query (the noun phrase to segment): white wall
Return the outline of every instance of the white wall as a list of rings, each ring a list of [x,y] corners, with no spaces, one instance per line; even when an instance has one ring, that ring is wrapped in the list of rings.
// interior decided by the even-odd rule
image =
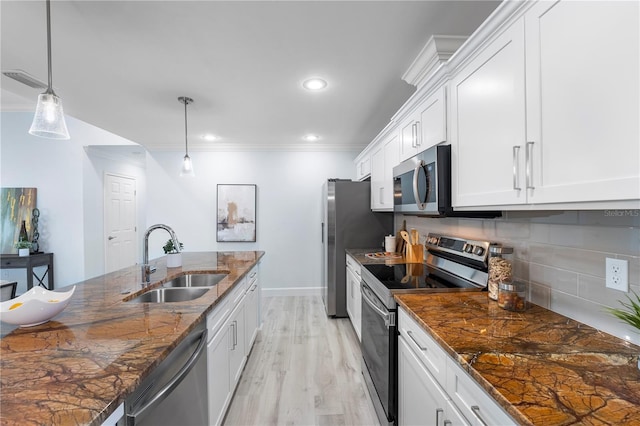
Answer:
[[[103,188],[102,179],[105,171],[117,172],[140,178],[142,187],[141,197],[144,201],[144,175],[143,166],[122,160],[105,158],[97,154],[88,155],[84,147],[88,145],[136,145],[127,140],[71,117],[66,117],[71,139],[66,141],[45,139],[29,135],[28,130],[34,115],[30,112],[1,112],[0,155],[0,187],[37,187],[37,205],[41,213],[39,224],[41,250],[54,253],[55,287],[60,288],[103,273]],[[26,270],[3,270],[1,278],[19,281],[18,293],[26,291]],[[145,214],[143,209],[139,222],[144,227]]]
[[[88,278],[104,274],[105,270],[104,199],[104,179],[106,173],[124,176],[135,179],[136,183],[137,251],[136,261],[139,262],[142,257],[142,236],[146,226],[146,184],[145,151],[140,148],[141,155],[133,156],[123,146],[85,146],[86,158],[84,165],[83,182],[84,196],[84,229],[85,277]]]
[[[2,113],[0,187],[37,187],[37,205],[41,213],[39,221],[40,243],[41,250],[54,253],[54,259],[56,287],[67,285],[84,279],[84,238],[82,226],[83,218],[83,202],[82,179],[83,150],[81,141],[73,135],[70,140],[60,141],[40,138],[27,134],[33,117],[32,113]],[[26,270],[3,270],[3,279],[14,279],[20,282],[19,292],[26,290]],[[69,120],[68,125],[72,136],[76,121]]]
[[[353,160],[355,152],[266,152],[191,152],[196,178],[182,178],[178,176],[184,152],[158,152],[147,154],[147,224],[164,223],[172,227],[185,245],[185,251],[264,250],[266,254],[261,266],[261,281],[265,289],[273,294],[280,292],[296,293],[319,292],[321,273],[321,188],[323,181],[329,178],[354,178]],[[257,184],[257,243],[230,243],[216,242],[216,184]],[[150,258],[163,255],[161,248],[168,237],[165,231],[154,231],[150,239]]]

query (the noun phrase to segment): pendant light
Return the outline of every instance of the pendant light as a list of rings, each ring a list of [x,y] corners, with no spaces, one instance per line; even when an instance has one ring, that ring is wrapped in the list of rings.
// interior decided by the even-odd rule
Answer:
[[[178,98],[178,101],[184,104],[185,114],[185,156],[184,156],[182,168],[180,172],[180,176],[188,176],[192,177],[195,176],[193,165],[191,159],[188,154],[187,124],[187,105],[193,103],[193,99],[191,98],[182,96]]]
[[[36,136],[53,139],[70,139],[63,112],[62,101],[54,92],[52,82],[51,40],[50,5],[50,0],[46,0],[47,34],[48,81],[48,86],[45,92],[39,95],[35,114],[29,133]]]

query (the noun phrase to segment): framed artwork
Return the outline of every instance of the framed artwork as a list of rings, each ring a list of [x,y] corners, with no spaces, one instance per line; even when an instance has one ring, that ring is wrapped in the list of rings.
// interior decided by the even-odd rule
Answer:
[[[18,240],[22,221],[25,221],[27,232],[31,241],[34,228],[32,212],[36,206],[37,192],[37,188],[1,188],[0,192],[1,202],[0,225],[0,253],[7,254],[15,254],[19,252],[14,246]]]
[[[257,186],[254,184],[217,184],[217,227],[216,236],[218,242],[256,242],[256,192]]]

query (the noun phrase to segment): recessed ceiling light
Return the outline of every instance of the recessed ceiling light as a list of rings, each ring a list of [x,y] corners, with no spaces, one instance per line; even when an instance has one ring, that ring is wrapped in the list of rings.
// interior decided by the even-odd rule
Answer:
[[[215,135],[211,134],[206,134],[202,136],[203,139],[207,141],[215,141],[219,139],[219,137]]]
[[[323,89],[327,87],[327,83],[325,80],[318,78],[312,78],[303,82],[303,87],[308,90],[314,91],[318,91]]]
[[[318,135],[312,134],[308,134],[303,137],[304,140],[308,142],[314,142],[320,140],[320,138]]]

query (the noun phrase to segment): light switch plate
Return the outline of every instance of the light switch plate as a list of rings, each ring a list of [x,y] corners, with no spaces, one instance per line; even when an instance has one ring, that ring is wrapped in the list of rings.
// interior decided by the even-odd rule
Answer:
[[[625,292],[629,292],[628,279],[628,261],[620,259],[606,258],[606,287],[609,288]]]

